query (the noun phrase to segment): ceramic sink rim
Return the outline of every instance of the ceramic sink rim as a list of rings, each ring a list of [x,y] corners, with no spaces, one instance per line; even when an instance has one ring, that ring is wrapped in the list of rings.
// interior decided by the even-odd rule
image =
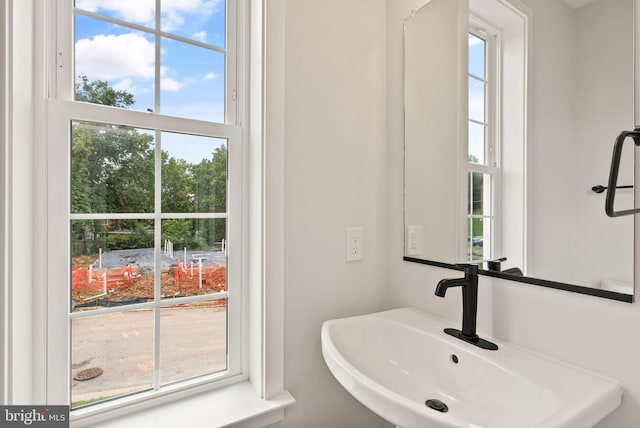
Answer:
[[[435,411],[366,375],[364,369],[348,359],[348,349],[338,349],[349,345],[340,344],[337,329],[343,328],[342,333],[357,325],[370,327],[377,322],[393,324],[427,337],[418,347],[436,343],[441,347],[456,349],[477,359],[476,363],[493,365],[519,382],[523,380],[540,389],[549,392],[557,402],[555,407],[545,409],[550,413],[528,427],[563,427],[572,428],[592,426],[620,405],[622,389],[619,383],[591,372],[492,338],[501,348],[497,351],[483,350],[445,334],[442,329],[453,325],[414,308],[402,308],[381,312],[327,321],[323,324],[321,335],[323,356],[331,372],[341,385],[357,399],[386,420],[404,428],[419,427],[428,420],[438,427],[483,427],[472,421],[466,420],[454,412],[442,413]],[[554,376],[566,375],[574,384],[554,380]]]

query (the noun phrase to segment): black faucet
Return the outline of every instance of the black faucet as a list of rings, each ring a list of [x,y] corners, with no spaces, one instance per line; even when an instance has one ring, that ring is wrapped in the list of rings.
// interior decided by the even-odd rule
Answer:
[[[476,332],[477,305],[478,295],[478,265],[474,264],[456,264],[455,267],[464,271],[465,275],[463,278],[442,279],[436,286],[435,294],[440,297],[444,297],[448,288],[462,286],[463,315],[462,330],[448,328],[444,329],[445,333],[484,349],[493,350],[497,350],[498,346],[495,344],[479,337]]]

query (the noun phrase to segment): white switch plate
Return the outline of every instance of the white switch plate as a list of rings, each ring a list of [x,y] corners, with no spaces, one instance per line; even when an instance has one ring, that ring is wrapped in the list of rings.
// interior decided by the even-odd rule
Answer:
[[[421,226],[408,226],[407,235],[407,256],[419,256],[421,253]]]
[[[346,229],[346,261],[357,261],[363,259],[363,227],[351,227]]]

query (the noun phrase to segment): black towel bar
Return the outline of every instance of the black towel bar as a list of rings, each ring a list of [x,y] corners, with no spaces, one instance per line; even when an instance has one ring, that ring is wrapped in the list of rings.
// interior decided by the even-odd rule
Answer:
[[[615,141],[607,190],[605,202],[605,211],[608,216],[615,217],[635,214],[640,213],[640,208],[617,211],[614,210],[614,202],[616,189],[618,188],[617,183],[618,176],[622,151],[625,140],[629,137],[633,139],[635,146],[640,146],[640,128],[636,128],[632,131],[622,131]]]

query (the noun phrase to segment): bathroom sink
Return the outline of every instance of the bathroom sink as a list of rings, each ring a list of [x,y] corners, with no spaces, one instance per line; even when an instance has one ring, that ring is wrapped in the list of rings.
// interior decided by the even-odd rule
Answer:
[[[484,350],[445,334],[443,329],[452,325],[413,308],[403,308],[369,315],[326,321],[322,328],[322,352],[330,371],[346,390],[366,406],[386,420],[402,428],[423,427],[430,428],[453,427],[483,428],[574,427],[591,427],[620,405],[622,390],[618,383],[589,372],[494,339],[499,348],[495,351]]]

